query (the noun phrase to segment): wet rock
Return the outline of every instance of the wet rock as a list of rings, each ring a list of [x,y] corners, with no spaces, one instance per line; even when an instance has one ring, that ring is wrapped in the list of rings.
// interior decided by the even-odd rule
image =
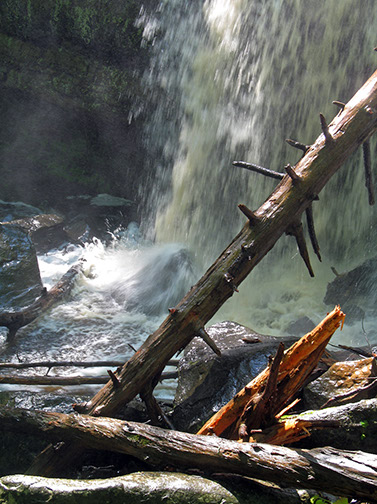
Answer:
[[[103,193],[96,196],[90,199],[90,205],[100,207],[125,207],[132,206],[133,202],[124,198],[118,197]]]
[[[335,363],[323,374],[318,378],[309,384],[304,390],[304,399],[306,409],[317,409],[324,405],[328,400],[338,396],[342,396],[352,391],[369,384],[371,377],[376,376],[376,366],[374,358],[366,358],[366,359]],[[333,404],[343,404],[355,401],[355,399],[351,396],[340,400]]]
[[[63,229],[64,217],[54,214],[40,214],[19,219],[13,220],[8,223],[4,223],[4,225],[17,226],[24,230],[30,236],[32,241],[35,246],[37,253],[43,253],[54,248],[60,247],[63,243],[67,241],[67,236]]]
[[[30,234],[33,234],[40,230],[44,228],[49,228],[57,226],[63,222],[63,217],[59,216],[55,214],[40,214],[27,217],[13,220],[2,224],[15,225],[21,228],[26,232]]]
[[[66,222],[63,229],[74,243],[82,243],[95,237],[107,242],[119,229],[124,229],[129,223],[137,218],[136,206],[133,201],[120,197],[104,193],[92,197],[86,194],[66,197],[67,203],[65,210],[66,214]]]
[[[201,339],[195,338],[186,349],[184,356],[181,360],[178,369],[179,376],[173,416],[173,423],[177,429],[194,432],[209,418],[225,404],[254,377],[267,366],[269,356],[275,354],[280,341],[284,341],[287,349],[297,338],[280,338],[258,334],[246,327],[229,321],[215,324],[206,330],[222,352],[221,358],[217,357]]]
[[[11,502],[15,504],[31,504],[45,502],[54,502],[74,504],[95,504],[115,502],[131,504],[161,504],[165,502],[172,504],[279,504],[283,502],[287,504],[296,504],[309,501],[310,497],[309,493],[286,489],[281,489],[274,485],[263,484],[241,478],[231,477],[220,483],[200,476],[166,472],[139,472],[114,478],[90,480],[79,480],[57,479],[21,475],[9,476],[0,479],[0,501]]]
[[[24,307],[33,302],[42,292],[42,284],[35,249],[33,244],[27,232],[18,226],[0,225],[0,305],[3,310],[15,309]]]
[[[7,222],[19,219],[29,218],[43,213],[39,208],[20,202],[7,202],[0,199],[0,222]]]
[[[230,492],[216,482],[196,476],[181,474],[151,472],[149,473],[137,473],[110,479],[86,480],[73,480],[55,479],[20,475],[4,477],[0,481],[0,499],[7,502],[31,504],[50,501],[73,504],[89,504],[111,502],[126,502],[130,504],[138,504],[142,502],[146,504],[159,504],[163,502],[186,504],[210,503],[215,504],[235,504],[239,503],[238,499]]]
[[[326,294],[324,300],[325,304],[330,305],[339,304],[347,315],[347,321],[354,321],[361,320],[367,311],[371,312],[375,312],[375,306],[377,299],[377,291],[375,287],[377,280],[377,257],[364,261],[366,262],[346,273],[342,274],[338,274],[332,282],[328,284]]]

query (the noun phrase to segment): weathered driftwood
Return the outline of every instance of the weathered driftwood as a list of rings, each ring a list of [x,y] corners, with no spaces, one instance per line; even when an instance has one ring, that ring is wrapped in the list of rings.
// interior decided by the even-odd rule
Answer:
[[[85,368],[92,367],[118,367],[123,365],[125,361],[113,360],[103,360],[98,361],[45,361],[23,362],[0,362],[0,369],[23,369],[45,367],[49,369],[56,367],[81,367]],[[172,359],[166,364],[169,366],[177,366],[180,360],[176,359]]]
[[[297,177],[294,181],[289,174],[285,175],[274,191],[255,213],[256,219],[246,223],[240,232],[198,282],[186,295],[175,308],[169,310],[169,314],[158,329],[149,337],[135,354],[116,374],[118,386],[111,379],[86,405],[81,407],[82,412],[94,415],[111,416],[123,405],[140,393],[154,377],[159,376],[169,359],[203,330],[205,325],[225,302],[236,292],[238,286],[271,249],[280,237],[295,223],[300,220],[301,216],[334,174],[352,153],[377,130],[377,70],[327,127],[326,131],[310,147],[294,168]],[[45,474],[54,471],[51,457],[45,452],[29,471],[35,474]],[[66,447],[56,454],[57,468],[72,459],[77,449],[76,445],[70,449]],[[66,450],[66,457],[61,453]]]
[[[272,405],[270,395],[266,406],[273,409],[269,412],[269,416],[278,414],[285,404],[295,396],[317,364],[329,340],[337,328],[343,323],[345,316],[339,307],[336,307],[326,318],[311,331],[291,346],[282,357],[277,378],[277,387]],[[198,432],[198,434],[210,434],[223,435],[227,437],[238,437],[241,422],[245,420],[242,416],[247,405],[256,400],[256,421],[253,423],[253,417],[248,419],[247,427],[257,428],[262,414],[258,409],[257,396],[266,384],[270,373],[270,367],[267,367],[247,385],[229,402],[210,419],[205,424]],[[253,412],[250,407],[250,411],[244,414],[252,416]]]
[[[35,320],[40,314],[48,309],[54,304],[62,300],[71,290],[74,284],[75,278],[82,270],[82,262],[79,262],[70,268],[64,276],[48,291],[43,291],[41,296],[33,303],[24,309],[16,312],[5,312],[0,315],[0,326],[8,327],[8,339],[10,340],[14,338],[18,330],[19,329]]]
[[[108,375],[92,376],[60,376],[38,375],[23,376],[17,375],[0,375],[0,384],[11,384],[35,386],[39,385],[44,386],[67,386],[104,384],[108,382],[111,371],[109,370]],[[169,379],[174,379],[178,377],[178,371],[174,371],[172,372],[165,372],[161,374],[159,380],[161,381]]]
[[[283,486],[321,490],[337,495],[377,502],[377,455],[326,448],[319,448],[311,450],[301,450],[256,443],[240,443],[213,436],[201,436],[172,431],[133,422],[127,422],[110,418],[96,418],[88,416],[0,408],[0,425],[2,429],[10,429],[34,435],[39,432],[54,439],[64,439],[82,443],[92,448],[129,454],[153,466],[164,467],[172,465],[179,468],[199,468],[207,473],[222,472],[239,474],[266,481],[275,482]]]

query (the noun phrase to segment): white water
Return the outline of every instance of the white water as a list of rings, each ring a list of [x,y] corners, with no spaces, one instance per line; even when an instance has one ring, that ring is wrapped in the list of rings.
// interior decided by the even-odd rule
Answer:
[[[150,208],[158,211],[152,228],[158,243],[177,241],[185,244],[195,256],[201,272],[208,267],[242,226],[244,219],[236,205],[241,202],[253,209],[258,208],[274,188],[274,181],[232,167],[232,160],[244,160],[282,171],[285,164],[298,162],[300,154],[285,143],[285,138],[292,138],[305,143],[312,143],[320,133],[319,112],[330,120],[337,112],[332,100],[348,101],[376,67],[375,36],[377,13],[373,1],[356,2],[349,0],[278,0],[267,2],[244,0],[212,0],[188,2],[169,0],[161,4],[161,12],[143,15],[155,29],[158,24],[161,32],[149,30],[149,35],[154,44],[155,55],[148,79],[154,90],[160,86],[154,118],[148,131],[150,147],[160,154],[159,162],[154,164],[154,196]],[[340,272],[347,271],[376,254],[376,209],[369,206],[363,178],[363,168],[359,151],[330,182],[314,206],[315,223],[323,260],[321,264],[310,251],[316,279],[310,279],[292,237],[284,237],[243,284],[239,292],[216,316],[216,320],[231,319],[265,333],[281,335],[286,333],[290,323],[305,315],[317,324],[331,308],[323,304],[327,283],[333,279],[332,265]],[[355,344],[365,344],[364,331],[359,323],[345,328],[338,340]],[[366,317],[363,327],[370,337],[375,337],[376,320]]]
[[[280,171],[287,162],[295,163],[299,155],[283,142],[287,136],[309,144],[320,134],[319,111],[330,120],[336,112],[331,102],[336,99],[347,101],[376,67],[375,30],[377,13],[373,1],[331,0],[292,0],[264,2],[253,0],[194,1],[166,0],[157,12],[144,12],[141,20],[155,48],[147,81],[156,102],[154,115],[146,131],[150,160],[150,186],[142,188],[147,196],[146,215],[152,224],[146,234],[156,239],[154,243],[144,240],[134,227],[116,234],[108,246],[96,240],[85,247],[73,246],[38,257],[45,287],[50,287],[81,257],[86,259],[85,272],[69,299],[20,332],[13,346],[2,349],[3,360],[65,360],[128,359],[133,353],[128,343],[137,348],[165,317],[167,312],[226,246],[245,222],[236,205],[241,202],[255,210],[274,189],[274,182],[232,167],[232,161],[238,159],[258,163]],[[314,210],[323,263],[311,255],[316,278],[309,278],[292,238],[284,237],[216,316],[216,320],[234,320],[263,333],[285,335],[290,324],[305,314],[318,323],[330,308],[323,304],[327,282],[333,279],[330,265],[342,273],[376,254],[375,238],[376,210],[368,206],[360,154],[351,159],[323,192]],[[365,344],[364,333],[359,322],[338,334],[334,340],[352,344]],[[363,325],[371,341],[376,341],[375,319],[367,317]],[[193,271],[184,249],[191,251],[197,270]],[[71,369],[51,369],[50,374],[73,374]],[[76,373],[103,374],[103,369],[87,370]]]
[[[182,246],[175,244],[154,245],[142,239],[136,224],[131,223],[126,230],[118,231],[107,245],[98,240],[88,243],[85,247],[73,245],[41,255],[38,259],[44,286],[49,289],[80,259],[84,260],[84,274],[78,277],[75,287],[63,304],[59,304],[24,328],[20,329],[14,342],[8,346],[2,344],[2,361],[81,361],[118,360],[126,362],[168,314],[168,307],[175,305],[193,282],[194,275],[187,255]],[[106,375],[106,368],[51,368],[49,375]],[[158,387],[160,396],[172,395],[175,385],[174,381],[168,380]],[[99,386],[69,387],[79,393],[96,390]],[[46,368],[25,370],[23,374],[42,374],[46,372]],[[21,386],[2,386],[1,389],[19,390]],[[52,391],[60,387],[47,387]],[[40,389],[27,387],[28,391]]]

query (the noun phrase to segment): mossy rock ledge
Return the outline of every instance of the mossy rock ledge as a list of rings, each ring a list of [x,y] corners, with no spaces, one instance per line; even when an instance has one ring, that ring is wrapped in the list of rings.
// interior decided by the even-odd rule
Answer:
[[[150,107],[142,79],[149,57],[148,43],[143,40],[143,26],[138,22],[141,4],[134,0],[57,0],[5,0],[0,3],[0,112],[2,118],[2,129],[0,133],[0,164],[2,176],[0,198],[11,201],[22,201],[40,206],[44,201],[46,208],[64,202],[67,196],[86,193],[92,195],[105,192],[128,199],[133,199],[143,175],[145,156],[141,140],[144,117]]]

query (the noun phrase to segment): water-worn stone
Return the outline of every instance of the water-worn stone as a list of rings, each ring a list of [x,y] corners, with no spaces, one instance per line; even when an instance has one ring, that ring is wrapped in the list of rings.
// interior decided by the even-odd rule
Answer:
[[[5,477],[0,480],[0,502],[11,502],[15,504],[30,504],[46,502],[77,504],[97,504],[116,503],[138,504],[142,502],[146,504],[159,504],[164,502],[184,504],[235,504],[239,503],[238,499],[218,483],[197,476],[169,473],[136,473],[130,475],[102,480],[74,480],[52,479],[20,475]]]
[[[175,398],[175,407],[173,415],[173,424],[179,429],[194,432],[209,418],[225,404],[268,364],[268,357],[275,354],[280,341],[284,341],[287,349],[297,338],[280,338],[258,334],[244,326],[229,321],[215,324],[206,330],[222,352],[221,358],[217,357],[209,347],[199,338],[195,338],[187,347],[178,367],[179,377],[177,390]]]
[[[40,209],[34,206],[21,202],[16,202],[6,201],[0,200],[0,222],[8,222],[20,219],[27,219],[39,215],[43,213]]]
[[[45,478],[34,476],[17,475],[0,478],[0,503],[25,504],[40,504],[44,502],[52,502],[56,504],[141,504],[258,504],[297,504],[309,501],[310,494],[287,489],[282,490],[274,485],[265,485],[242,478],[237,481],[226,481],[224,485],[209,479],[198,476],[179,473],[155,472],[140,472],[114,478],[91,480],[74,480]]]
[[[366,358],[366,359],[335,363],[323,374],[318,378],[310,383],[304,390],[304,399],[306,408],[311,409],[318,409],[330,399],[343,396],[353,390],[356,390],[369,384],[371,379],[376,376],[376,364],[374,358]],[[355,401],[356,400],[351,396],[343,399],[339,399],[336,404],[343,404]]]
[[[310,319],[308,317],[304,316],[297,320],[298,321],[293,322],[288,326],[287,331],[289,334],[301,336],[309,332],[315,328],[315,326],[314,322]]]
[[[40,214],[14,220],[13,220],[5,224],[11,226],[17,226],[24,230],[30,237],[38,253],[42,253],[57,247],[67,240],[67,237],[63,229],[64,218],[62,216],[54,214]]]

